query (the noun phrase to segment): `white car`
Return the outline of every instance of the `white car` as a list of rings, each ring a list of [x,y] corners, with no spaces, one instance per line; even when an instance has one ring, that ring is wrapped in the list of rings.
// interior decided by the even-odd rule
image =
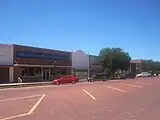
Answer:
[[[151,76],[151,74],[147,72],[143,72],[141,73],[136,75],[136,77],[147,77]]]

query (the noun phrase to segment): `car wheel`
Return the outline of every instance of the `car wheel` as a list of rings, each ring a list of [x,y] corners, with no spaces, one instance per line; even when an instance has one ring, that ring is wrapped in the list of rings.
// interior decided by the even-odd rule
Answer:
[[[75,81],[72,81],[72,84],[75,84]]]
[[[56,82],[56,85],[60,85],[60,82]]]

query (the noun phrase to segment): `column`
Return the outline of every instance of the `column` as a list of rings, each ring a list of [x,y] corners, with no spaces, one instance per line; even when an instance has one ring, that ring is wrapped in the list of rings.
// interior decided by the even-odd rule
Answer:
[[[9,82],[14,82],[14,67],[9,67]]]
[[[51,68],[49,68],[49,80],[51,80]]]
[[[41,66],[41,71],[42,83],[43,81],[43,66]]]

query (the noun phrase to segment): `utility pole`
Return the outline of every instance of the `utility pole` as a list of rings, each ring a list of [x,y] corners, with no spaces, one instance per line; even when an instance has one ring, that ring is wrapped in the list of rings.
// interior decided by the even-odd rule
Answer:
[[[88,51],[88,78],[90,78],[90,56]]]

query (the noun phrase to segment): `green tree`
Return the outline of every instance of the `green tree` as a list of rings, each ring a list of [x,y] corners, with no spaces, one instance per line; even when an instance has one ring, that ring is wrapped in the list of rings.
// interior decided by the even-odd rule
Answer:
[[[106,72],[110,73],[111,76],[114,77],[115,72],[120,69],[123,71],[126,70],[128,70],[130,63],[131,58],[127,52],[124,52],[124,50],[120,48],[104,48],[100,51],[99,55],[101,59],[101,63],[103,67],[104,70],[106,70]]]
[[[144,60],[142,69],[144,70],[142,71],[148,71],[146,72],[150,71],[155,72],[160,71],[160,62],[158,61],[148,60]]]

